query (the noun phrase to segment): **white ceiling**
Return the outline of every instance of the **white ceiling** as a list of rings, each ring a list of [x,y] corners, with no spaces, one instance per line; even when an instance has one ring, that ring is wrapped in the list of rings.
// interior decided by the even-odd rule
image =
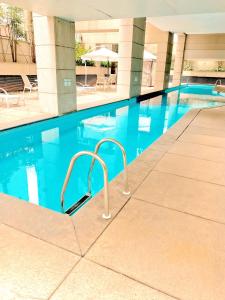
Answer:
[[[191,33],[214,33],[225,32],[225,0],[219,0],[215,1],[211,0],[2,0],[5,2],[45,15],[62,17],[66,19],[79,21],[82,20],[93,20],[115,18],[144,17],[150,17],[150,20],[157,26],[166,30]]]
[[[184,32],[190,34],[194,34],[225,33],[225,13],[213,13],[211,14],[203,14],[181,15],[149,18],[149,20],[152,24],[161,29],[174,32]]]

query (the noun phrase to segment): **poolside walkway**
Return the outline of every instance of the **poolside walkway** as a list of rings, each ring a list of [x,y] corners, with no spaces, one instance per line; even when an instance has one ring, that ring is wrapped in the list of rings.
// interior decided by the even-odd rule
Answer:
[[[37,99],[37,95],[38,94],[34,93],[28,98],[27,96],[25,106],[22,100],[19,101],[19,103],[10,103],[10,107],[8,108],[7,108],[5,103],[1,102],[0,103],[0,130],[2,130],[24,124],[26,124],[45,119],[52,117],[54,116],[51,114],[41,112],[40,106],[38,101]],[[21,100],[23,96],[21,92],[20,96]]]
[[[2,130],[10,128],[43,120],[54,117],[54,115],[49,113],[44,113],[42,112],[40,104],[38,100],[38,96],[37,92],[32,92],[30,96],[27,92],[25,106],[23,100],[23,94],[21,91],[19,94],[20,103],[10,104],[10,108],[7,108],[5,103],[0,102],[0,130]],[[80,93],[78,91],[77,100],[77,110],[81,110],[98,106],[119,101],[128,97],[120,95],[116,91],[115,87],[108,90],[98,90],[90,93],[86,92]],[[154,88],[144,87],[142,89],[142,93],[150,93]]]
[[[191,300],[225,300],[225,107],[191,111],[129,166],[129,177],[132,193],[131,197],[122,196],[122,173],[110,184],[112,220],[106,221],[101,218],[102,208],[102,192],[93,199],[74,216],[70,218],[8,196],[0,195],[0,278],[0,299],[39,299],[62,300],[109,299],[170,300],[174,299]]]

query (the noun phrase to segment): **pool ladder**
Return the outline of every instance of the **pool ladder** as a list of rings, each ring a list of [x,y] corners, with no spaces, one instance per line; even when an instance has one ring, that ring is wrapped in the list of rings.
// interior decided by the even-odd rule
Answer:
[[[75,212],[92,197],[91,179],[92,175],[93,168],[96,160],[99,162],[103,170],[104,182],[104,212],[101,216],[105,219],[110,219],[111,217],[109,206],[109,186],[108,171],[107,166],[103,159],[97,154],[102,144],[109,142],[114,144],[118,146],[121,151],[123,159],[124,175],[124,187],[123,194],[128,195],[130,194],[128,182],[127,161],[126,152],[124,148],[121,143],[114,139],[110,138],[104,138],[98,142],[95,148],[94,152],[88,151],[81,151],[74,155],[71,160],[62,189],[61,194],[61,206],[62,212],[66,214],[71,215]],[[69,208],[65,210],[65,204],[64,206],[65,201],[64,197],[75,163],[79,157],[84,156],[84,155],[91,156],[92,160],[88,174],[88,191],[85,195]]]

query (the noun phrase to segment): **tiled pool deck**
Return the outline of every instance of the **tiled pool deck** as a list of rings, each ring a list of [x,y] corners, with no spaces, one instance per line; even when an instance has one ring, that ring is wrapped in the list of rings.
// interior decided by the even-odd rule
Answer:
[[[93,199],[75,215],[71,218],[2,194],[0,200],[0,299],[46,299],[54,300],[115,299],[164,300],[168,299],[197,300],[225,300],[225,107],[191,111],[129,166],[129,180],[132,191],[131,197],[122,196],[122,175],[118,176],[110,185],[112,219],[108,221],[102,219],[103,203],[102,193]]]

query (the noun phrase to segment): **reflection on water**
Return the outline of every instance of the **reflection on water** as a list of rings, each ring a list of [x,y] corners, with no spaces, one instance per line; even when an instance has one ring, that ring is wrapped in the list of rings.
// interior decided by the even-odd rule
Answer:
[[[133,160],[158,138],[188,111],[194,107],[205,107],[218,105],[218,103],[199,100],[183,100],[179,93],[173,92],[169,96],[165,95],[137,104],[135,100],[126,101],[67,115],[62,117],[3,132],[0,135],[0,191],[60,212],[60,192],[71,157],[80,150],[93,150],[97,142],[104,137],[110,137],[119,140],[126,149],[129,163]],[[87,174],[91,159],[87,157],[81,157],[78,161],[73,173],[66,196],[67,206],[78,200],[87,190]],[[104,144],[99,153],[107,163],[110,180],[122,170],[122,159],[118,148],[110,144]],[[103,184],[101,167],[96,163],[93,174],[92,185],[95,193],[101,189]]]

